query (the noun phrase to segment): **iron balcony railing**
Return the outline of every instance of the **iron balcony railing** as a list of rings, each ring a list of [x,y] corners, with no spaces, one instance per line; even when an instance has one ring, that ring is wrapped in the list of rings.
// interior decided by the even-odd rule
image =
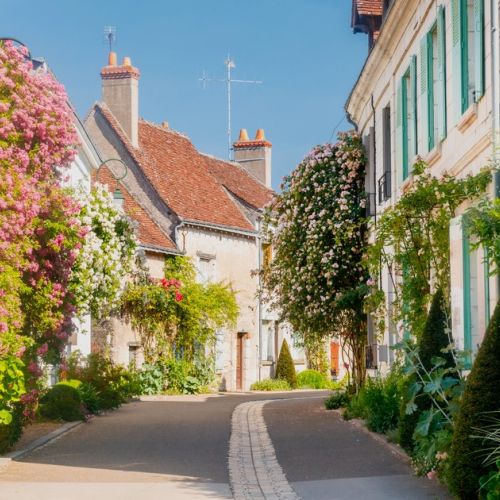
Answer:
[[[387,170],[378,180],[378,201],[380,205],[391,197],[391,172]]]

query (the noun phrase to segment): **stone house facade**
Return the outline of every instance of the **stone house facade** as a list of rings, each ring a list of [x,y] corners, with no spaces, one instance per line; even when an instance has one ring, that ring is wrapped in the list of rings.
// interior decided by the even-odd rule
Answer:
[[[346,104],[346,111],[361,135],[367,148],[368,162],[366,182],[372,223],[376,223],[376,218],[399,199],[402,193],[412,182],[411,166],[418,156],[429,165],[432,174],[438,177],[445,172],[459,178],[478,171],[497,159],[499,88],[498,61],[498,2],[481,0],[353,0],[353,31],[369,33],[369,53],[363,68]],[[482,250],[473,251],[463,228],[462,214],[467,207],[463,205],[450,226],[452,331],[458,347],[476,352],[498,297],[497,281],[489,275]],[[398,341],[397,327],[390,324],[382,339],[377,339],[372,329],[369,334],[370,351],[368,356],[373,368],[386,369],[392,360],[391,346]],[[393,288],[386,269],[381,277],[389,308]]]
[[[216,368],[223,390],[247,390],[253,382],[271,375],[277,355],[274,346],[279,347],[284,336],[291,336],[272,314],[267,312],[257,295],[259,280],[257,273],[263,263],[263,245],[260,229],[263,208],[272,200],[271,179],[271,143],[266,140],[262,129],[258,131],[255,140],[249,140],[246,131],[242,131],[234,146],[236,162],[225,161],[200,153],[186,136],[169,128],[168,124],[157,125],[139,118],[139,72],[126,57],[121,65],[117,64],[116,54],[110,53],[108,64],[102,70],[102,101],[93,106],[85,120],[87,130],[105,160],[119,159],[119,162],[108,161],[103,173],[104,180],[114,187],[112,176],[121,177],[124,162],[128,173],[119,183],[124,196],[124,209],[138,224],[139,241],[152,277],[163,277],[163,261],[170,255],[185,255],[191,258],[202,281],[222,281],[231,284],[236,293],[240,312],[235,330],[218,332],[216,346]],[[140,339],[130,326],[118,320],[113,320],[110,335],[113,357],[118,362],[127,364],[131,360],[140,360]],[[297,364],[303,363],[303,354],[296,351]],[[272,336],[272,350],[267,342],[264,353],[264,336],[266,341]]]

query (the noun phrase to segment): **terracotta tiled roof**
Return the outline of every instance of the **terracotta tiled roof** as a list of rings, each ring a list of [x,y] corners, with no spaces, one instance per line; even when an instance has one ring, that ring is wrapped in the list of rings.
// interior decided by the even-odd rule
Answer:
[[[176,132],[142,120],[139,121],[139,148],[134,148],[113,115],[104,104],[96,104],[98,108],[118,135],[134,159],[161,197],[174,213],[182,219],[208,223],[246,230],[254,230],[253,226],[236,203],[223,188],[225,187],[254,207],[261,208],[272,198],[272,192],[237,165],[219,160],[212,159],[198,152],[188,138]]]
[[[124,209],[130,218],[138,223],[138,232],[137,236],[140,243],[145,246],[168,250],[176,250],[176,246],[169,236],[164,233],[143,208],[139,205],[122,184],[120,184],[119,188],[124,198]],[[103,166],[99,172],[99,183],[107,184],[110,191],[115,191],[116,182],[107,167]]]
[[[354,5],[357,11],[360,16],[381,16],[383,12],[383,4],[382,0],[354,0]]]
[[[208,170],[217,180],[222,185],[228,190],[253,207],[259,209],[270,203],[275,193],[257,180],[242,167],[236,164],[227,162],[208,156],[205,157]]]

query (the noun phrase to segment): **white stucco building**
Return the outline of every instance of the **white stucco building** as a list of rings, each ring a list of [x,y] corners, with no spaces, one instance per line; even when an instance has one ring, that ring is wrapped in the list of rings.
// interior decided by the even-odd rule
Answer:
[[[367,185],[372,221],[398,200],[402,193],[412,182],[411,167],[418,156],[430,166],[432,175],[438,177],[445,173],[461,178],[480,169],[496,160],[498,147],[499,81],[498,1],[481,0],[353,0],[353,31],[369,33],[369,54],[346,105],[346,110],[362,136],[368,152]],[[465,205],[460,208],[450,227],[452,333],[459,348],[476,352],[498,297],[497,281],[489,276],[482,251],[473,251],[463,228],[462,215],[466,209]],[[372,366],[383,370],[391,360],[390,346],[397,341],[398,333],[393,324],[380,341],[370,332]],[[389,307],[392,287],[387,268],[381,276]]]

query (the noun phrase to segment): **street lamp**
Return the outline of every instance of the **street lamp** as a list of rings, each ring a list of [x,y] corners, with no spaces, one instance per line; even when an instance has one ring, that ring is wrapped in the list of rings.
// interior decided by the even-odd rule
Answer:
[[[106,160],[99,165],[96,172],[96,182],[99,182],[98,176],[101,168],[110,162],[118,162],[122,165],[124,170],[122,176],[117,176],[109,169],[108,169],[111,175],[116,182],[115,189],[113,193],[113,198],[115,205],[119,210],[123,210],[124,198],[122,193],[119,188],[119,182],[123,180],[126,176],[128,172],[128,169],[126,165],[121,159],[117,158],[112,158],[107,160]]]

